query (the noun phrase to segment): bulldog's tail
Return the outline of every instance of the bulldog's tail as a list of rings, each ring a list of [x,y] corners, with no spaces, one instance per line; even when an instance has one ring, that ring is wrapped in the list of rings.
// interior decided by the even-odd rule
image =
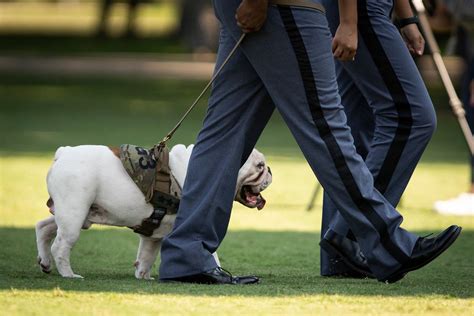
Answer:
[[[60,147],[56,150],[55,155],[53,160],[53,164],[50,168],[47,175],[47,182],[49,182],[49,179],[52,168],[55,162],[60,158],[62,154],[69,146],[64,146],[66,147]],[[50,197],[46,203],[47,207],[49,208],[49,212],[53,215],[54,215],[54,202],[52,198]]]

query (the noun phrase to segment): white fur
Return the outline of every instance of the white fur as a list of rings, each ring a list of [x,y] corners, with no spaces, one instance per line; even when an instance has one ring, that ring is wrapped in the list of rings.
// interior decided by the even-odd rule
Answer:
[[[36,224],[36,233],[38,253],[38,262],[43,272],[48,273],[52,270],[52,257],[59,272],[63,277],[74,278],[83,278],[73,272],[70,262],[70,252],[79,237],[81,229],[86,229],[95,224],[132,227],[138,225],[154,211],[152,205],[145,202],[145,197],[124,169],[121,162],[107,146],[84,145],[75,147],[60,147],[57,151],[47,177],[48,191],[55,205],[50,209],[55,214]],[[140,242],[137,255],[135,276],[139,279],[151,279],[151,270],[160,249],[161,241],[172,229],[176,215],[167,215],[151,237],[140,236]],[[262,171],[261,165],[266,162],[262,154],[255,149],[239,173],[236,197],[238,201],[239,190],[246,184],[256,192],[263,191],[271,182],[271,173]],[[175,145],[170,152],[170,171],[182,189],[187,169],[193,146]],[[215,253],[216,264],[220,265],[218,257]]]
[[[173,170],[173,175],[182,189],[184,182],[190,158],[194,145],[190,145],[187,147],[181,144],[174,146],[170,152],[170,157],[169,161],[170,169]]]

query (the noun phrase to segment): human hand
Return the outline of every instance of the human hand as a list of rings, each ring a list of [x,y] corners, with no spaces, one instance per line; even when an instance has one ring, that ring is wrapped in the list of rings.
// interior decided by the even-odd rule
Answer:
[[[425,45],[425,41],[421,33],[418,28],[417,24],[409,24],[401,28],[401,34],[411,54],[419,56],[423,55]]]
[[[334,37],[332,44],[332,51],[335,58],[342,61],[350,61],[354,60],[356,54],[358,43],[357,24],[353,23],[341,23],[338,28]]]
[[[268,0],[243,0],[237,10],[235,17],[237,21],[237,25],[241,28],[244,33],[256,32],[256,31],[260,30],[266,20],[268,7]]]

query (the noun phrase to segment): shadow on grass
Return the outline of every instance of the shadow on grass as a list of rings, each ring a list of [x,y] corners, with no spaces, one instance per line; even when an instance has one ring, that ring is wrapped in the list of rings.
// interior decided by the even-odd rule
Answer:
[[[50,290],[58,287],[65,291],[86,292],[102,292],[140,294],[162,294],[204,296],[287,296],[310,295],[385,296],[417,296],[440,295],[455,298],[470,298],[474,296],[473,273],[472,253],[474,244],[474,231],[464,231],[455,245],[433,263],[418,271],[411,273],[399,283],[388,285],[371,280],[339,279],[319,277],[319,233],[296,232],[230,231],[219,251],[223,266],[237,274],[256,274],[262,277],[262,284],[254,286],[218,286],[165,284],[154,281],[140,281],[133,278],[134,271],[133,264],[138,243],[138,236],[125,229],[94,229],[83,232],[78,243],[73,251],[72,262],[74,271],[84,276],[85,280],[70,280],[61,278],[55,270],[49,275],[42,274],[36,264],[35,232],[33,228],[0,228],[0,290],[7,291],[11,289],[32,290]],[[421,235],[428,232],[417,232]]]

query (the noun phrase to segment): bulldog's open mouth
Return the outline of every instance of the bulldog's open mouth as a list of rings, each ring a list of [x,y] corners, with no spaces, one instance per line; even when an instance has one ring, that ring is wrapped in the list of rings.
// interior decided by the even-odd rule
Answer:
[[[256,206],[258,210],[259,210],[263,209],[266,203],[266,201],[260,193],[254,193],[252,190],[251,186],[247,185],[244,185],[240,191],[240,195],[241,199],[245,202],[245,205],[251,208],[255,208]]]

